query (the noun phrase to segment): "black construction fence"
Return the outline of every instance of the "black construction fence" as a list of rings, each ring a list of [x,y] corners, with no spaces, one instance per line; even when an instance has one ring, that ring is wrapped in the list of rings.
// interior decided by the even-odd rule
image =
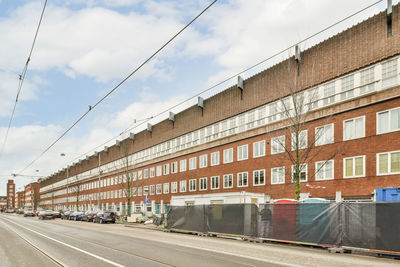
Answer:
[[[171,229],[207,233],[234,235],[263,238],[268,240],[285,241],[322,246],[341,246],[370,249],[371,250],[400,253],[400,202],[394,203],[307,203],[273,204],[227,204],[183,206],[170,206],[168,211],[166,228]]]

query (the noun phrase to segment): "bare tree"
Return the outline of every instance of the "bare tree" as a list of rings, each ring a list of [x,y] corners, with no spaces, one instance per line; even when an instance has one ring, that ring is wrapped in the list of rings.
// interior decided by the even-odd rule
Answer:
[[[272,148],[281,153],[276,160],[289,160],[292,166],[290,172],[295,188],[295,199],[299,201],[301,192],[300,181],[305,179],[305,174],[307,166],[314,161],[324,147],[322,144],[327,143],[334,143],[333,134],[330,137],[330,129],[333,133],[333,129],[317,128],[314,135],[308,133],[307,123],[315,117],[313,111],[318,105],[319,96],[317,89],[310,89],[304,92],[299,84],[300,72],[300,60],[286,60],[287,68],[284,79],[282,91],[283,97],[271,108],[275,110],[275,116],[280,116],[284,121],[284,132],[287,132],[284,136],[273,138],[271,141]],[[340,151],[340,146],[329,154],[327,158],[318,165],[314,174],[308,175],[309,178],[321,171]],[[310,78],[311,76],[311,84],[314,76],[314,64],[312,64]],[[331,115],[323,119],[328,123],[332,122]],[[292,142],[285,142],[285,136],[289,136]]]
[[[69,187],[69,188],[73,195],[75,195],[75,201],[76,211],[79,211],[79,205],[81,197],[81,185],[79,181],[78,175],[76,175],[72,186]]]

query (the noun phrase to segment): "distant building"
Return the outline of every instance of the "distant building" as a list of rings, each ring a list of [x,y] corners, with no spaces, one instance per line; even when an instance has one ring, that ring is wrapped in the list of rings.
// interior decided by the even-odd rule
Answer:
[[[26,209],[31,209],[35,210],[38,208],[39,204],[39,191],[40,187],[38,182],[34,182],[25,186],[24,197],[24,205]]]
[[[14,208],[15,206],[15,187],[14,180],[10,179],[7,184],[7,208]]]
[[[3,211],[7,209],[7,196],[0,196],[0,211]]]
[[[25,206],[25,191],[20,191],[16,193],[16,199],[15,208],[24,208]]]
[[[164,212],[172,200],[182,204],[227,203],[237,202],[258,203],[284,198],[294,198],[293,163],[283,156],[293,150],[294,134],[285,132],[290,122],[282,109],[282,102],[291,103],[291,96],[296,95],[310,100],[310,112],[302,133],[306,141],[302,149],[306,151],[312,144],[319,147],[320,153],[315,154],[300,173],[301,191],[304,196],[357,201],[372,201],[375,189],[381,187],[400,187],[400,27],[399,4],[393,7],[393,16],[389,26],[386,10],[301,52],[301,56],[291,57],[243,81],[238,78],[238,84],[206,99],[199,99],[198,103],[154,125],[149,124],[146,130],[136,133],[112,146],[62,169],[40,181],[41,206],[52,207],[57,205],[73,210],[77,204],[80,209],[107,209],[126,212],[127,201],[122,185],[127,176],[133,178],[133,210]],[[287,93],[289,84],[296,80],[297,94]],[[289,77],[289,66],[295,66],[296,74]],[[331,157],[333,151],[341,151]],[[286,149],[281,149],[280,144],[284,144]]]

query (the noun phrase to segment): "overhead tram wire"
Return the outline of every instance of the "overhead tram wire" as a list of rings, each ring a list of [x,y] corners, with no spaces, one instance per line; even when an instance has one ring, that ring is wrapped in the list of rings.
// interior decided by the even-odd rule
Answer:
[[[114,87],[105,95],[92,106],[89,106],[89,109],[70,126],[67,130],[62,133],[60,137],[59,137],[38,156],[25,167],[17,173],[22,173],[39,159],[49,150],[60,140],[73,128],[85,117],[87,116],[89,112],[93,110],[96,107],[124,83],[139,70],[152,59],[162,50],[187,28],[195,21],[213,5],[218,1],[215,0],[210,4],[196,16],[187,24],[165,43],[155,52],[142,63],[127,76]]]
[[[28,57],[22,72],[19,76],[19,81],[18,86],[17,93],[11,116],[9,122],[6,132],[6,134],[0,152],[0,158],[2,154],[3,154],[8,137],[11,126],[15,112],[19,97],[29,64],[36,41],[41,24],[43,17],[47,4],[47,0],[45,0],[45,1],[41,14],[39,21],[30,50]]]
[[[71,160],[68,164],[98,148],[121,136],[123,134],[153,119],[197,97],[204,93],[209,91],[242,74],[266,62],[287,51],[302,43],[307,41],[312,38],[322,33],[343,22],[374,6],[383,1],[384,0],[379,0],[352,14],[347,16],[333,24],[330,25],[317,32],[294,44],[278,52],[239,72],[233,75],[232,75],[225,79],[190,97],[182,101],[155,115],[143,122],[133,127],[131,126],[135,124],[132,124],[129,126],[119,134],[113,137],[85,153]]]

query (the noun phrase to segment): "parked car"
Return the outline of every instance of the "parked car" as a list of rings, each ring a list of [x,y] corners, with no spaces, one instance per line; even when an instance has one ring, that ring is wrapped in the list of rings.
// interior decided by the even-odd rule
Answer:
[[[69,220],[80,221],[82,220],[83,212],[75,211],[76,212],[72,212],[69,216]]]
[[[93,218],[93,222],[96,223],[96,222],[101,223],[115,223],[116,216],[115,212],[101,211],[96,214],[97,215]]]
[[[17,211],[14,209],[8,209],[7,208],[6,213],[14,213]]]
[[[54,218],[61,218],[61,213],[58,211],[53,211],[52,214]]]
[[[88,211],[84,213],[82,217],[82,221],[86,221],[89,222],[93,221],[93,219],[97,212],[93,211]]]
[[[61,215],[61,219],[64,219],[69,220],[69,217],[72,212],[70,211],[66,211]]]
[[[24,215],[22,216],[26,217],[31,216],[29,217],[34,217],[35,216],[35,212],[32,210],[25,210],[24,213]]]
[[[49,210],[41,210],[43,211],[39,211],[38,215],[38,219],[43,219],[41,220],[50,219],[54,219],[54,218],[52,214],[53,211]]]

